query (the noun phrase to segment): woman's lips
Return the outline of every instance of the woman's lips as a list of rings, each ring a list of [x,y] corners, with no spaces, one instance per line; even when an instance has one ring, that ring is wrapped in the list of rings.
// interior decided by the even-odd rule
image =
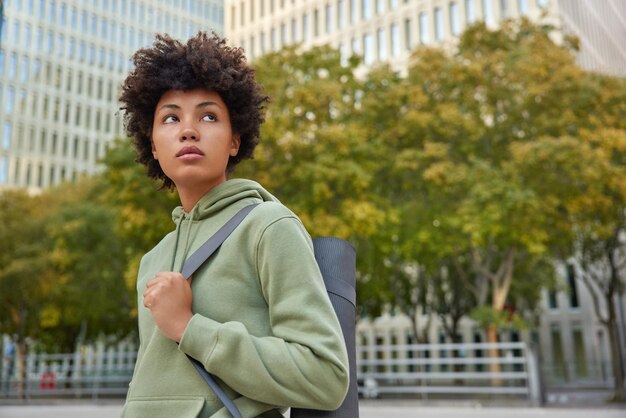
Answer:
[[[189,146],[182,148],[176,155],[177,158],[185,160],[194,160],[202,158],[204,154],[201,150],[194,146]]]

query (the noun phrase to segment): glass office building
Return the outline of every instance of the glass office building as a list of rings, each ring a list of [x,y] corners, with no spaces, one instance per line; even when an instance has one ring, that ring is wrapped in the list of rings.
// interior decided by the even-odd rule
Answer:
[[[626,7],[626,2],[621,0],[478,0],[225,0],[225,32],[231,43],[243,47],[250,58],[293,44],[302,42],[304,48],[327,43],[342,51],[344,59],[353,54],[362,55],[367,66],[384,61],[399,70],[406,68],[411,50],[419,45],[453,44],[466,26],[480,20],[493,28],[503,19],[525,16],[532,20],[551,23],[565,32],[579,37],[582,46],[577,60],[583,68],[621,76],[626,76]]]
[[[223,2],[215,0],[4,0],[0,44],[0,189],[25,188],[32,192],[66,181],[71,181],[83,173],[92,173],[98,170],[98,162],[113,139],[123,135],[122,120],[118,99],[121,83],[131,67],[130,57],[136,49],[151,44],[155,33],[167,33],[176,38],[185,39],[199,30],[223,32]]]

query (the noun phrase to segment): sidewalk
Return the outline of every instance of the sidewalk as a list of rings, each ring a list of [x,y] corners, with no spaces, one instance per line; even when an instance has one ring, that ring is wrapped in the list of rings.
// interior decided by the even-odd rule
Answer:
[[[412,401],[373,401],[363,400],[360,404],[360,418],[467,418],[590,418],[624,418],[626,414],[626,406],[613,406],[581,408],[548,407],[544,408],[516,407],[489,407],[473,404],[450,406],[434,406]],[[117,402],[96,404],[64,404],[9,406],[0,406],[0,418],[32,418],[45,416],[47,418],[119,418],[122,408],[121,403]]]

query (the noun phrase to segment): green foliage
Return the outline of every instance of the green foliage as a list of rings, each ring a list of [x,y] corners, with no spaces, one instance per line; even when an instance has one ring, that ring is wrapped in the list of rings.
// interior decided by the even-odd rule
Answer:
[[[51,286],[50,278],[46,270],[46,262],[42,257],[49,247],[44,230],[41,200],[19,191],[6,191],[0,194],[0,234],[3,238],[0,242],[0,334],[6,333],[15,337],[19,343],[23,343],[28,336],[36,337],[41,335],[40,320],[47,294]]]
[[[516,312],[512,312],[508,310],[498,310],[491,307],[482,305],[484,306],[477,306],[471,311],[470,316],[473,319],[482,327],[494,326],[498,329],[505,329],[510,328],[520,330],[526,329],[528,327],[528,323]]]

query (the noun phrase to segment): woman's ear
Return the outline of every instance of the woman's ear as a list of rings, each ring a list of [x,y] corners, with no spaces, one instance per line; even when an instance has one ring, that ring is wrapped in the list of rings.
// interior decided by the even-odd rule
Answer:
[[[241,142],[241,140],[240,135],[236,134],[238,135],[233,135],[232,142],[231,141],[230,155],[231,157],[235,157],[238,153]]]
[[[151,137],[150,141],[151,143],[151,147],[153,158],[156,160],[158,160],[158,157],[157,152],[155,147],[154,142]]]

